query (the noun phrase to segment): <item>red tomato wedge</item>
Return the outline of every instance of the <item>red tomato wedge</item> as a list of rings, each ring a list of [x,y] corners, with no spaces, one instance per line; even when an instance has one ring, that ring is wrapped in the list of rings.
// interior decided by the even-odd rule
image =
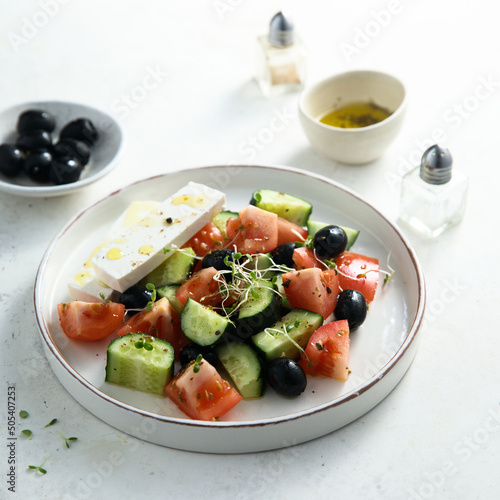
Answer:
[[[134,332],[141,333],[166,340],[171,344],[177,357],[179,350],[190,342],[184,335],[181,330],[180,317],[166,297],[156,301],[150,311],[144,310],[136,314],[126,321],[116,333],[121,336]]]
[[[304,242],[307,238],[307,230],[301,227],[278,216],[278,241],[277,245],[290,242]]]
[[[378,283],[379,275],[379,263],[378,259],[351,252],[343,252],[336,260],[336,264],[339,270],[339,283],[342,290],[353,289],[362,293],[367,303],[371,302],[374,298]]]
[[[121,324],[123,320],[125,311],[125,305],[111,302],[97,303],[92,303],[80,301],[73,301],[68,303],[61,303],[57,306],[61,326],[64,332],[69,338],[87,341],[94,341],[102,339],[114,333]]]
[[[191,247],[197,256],[202,257],[204,256],[214,249],[222,247],[223,235],[213,222],[209,222],[197,233],[182,246],[184,247]]]
[[[229,383],[222,378],[214,367],[204,360],[197,365],[200,369],[195,373],[195,361],[188,365],[175,376],[165,387],[164,392],[186,415],[193,419],[208,421],[216,421],[241,401],[242,397]]]
[[[205,305],[214,306],[220,305],[222,298],[218,292],[219,284],[214,278],[217,271],[214,267],[208,267],[200,270],[194,273],[189,279],[182,283],[176,293],[176,296],[184,306],[188,299],[190,298]]]
[[[236,247],[239,252],[253,254],[271,252],[278,244],[278,215],[264,210],[251,205],[239,212],[239,218],[230,218],[227,223],[226,230],[228,239],[225,246],[231,248]]]
[[[315,267],[322,269],[326,268],[324,263],[319,259],[315,255],[313,249],[306,247],[300,247],[295,249],[292,258],[294,262],[295,266],[297,270],[310,268]]]
[[[325,319],[328,318],[335,308],[339,291],[338,276],[334,270],[322,270],[318,268],[311,268],[297,271],[293,271],[283,274],[283,285],[286,296],[292,308],[301,308],[321,314]]]
[[[349,375],[349,349],[350,345],[349,332],[349,328],[347,320],[340,320],[323,325],[314,332],[309,341],[305,350],[302,354],[299,363],[307,375],[320,376],[332,378],[342,381],[346,381]]]

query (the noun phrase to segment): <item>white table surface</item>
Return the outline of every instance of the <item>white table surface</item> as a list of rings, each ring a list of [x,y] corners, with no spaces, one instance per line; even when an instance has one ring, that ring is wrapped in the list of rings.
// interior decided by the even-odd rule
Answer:
[[[66,198],[32,199],[0,194],[0,312],[2,343],[0,498],[92,499],[135,498],[143,492],[155,498],[288,499],[300,498],[379,499],[500,499],[499,463],[500,451],[499,361],[498,304],[498,213],[500,84],[498,10],[494,1],[334,1],[296,2],[221,0],[180,2],[151,0],[111,2],[46,0],[15,2],[0,0],[0,108],[27,101],[56,99],[85,102],[105,110],[121,121],[127,135],[126,151],[118,168],[98,183]],[[54,376],[42,351],[33,310],[33,284],[38,265],[53,236],[75,213],[116,188],[143,177],[198,165],[243,163],[287,165],[326,175],[357,191],[394,221],[397,217],[401,175],[437,137],[452,150],[456,167],[471,177],[468,205],[464,222],[429,243],[405,231],[418,254],[427,279],[428,309],[417,355],[405,378],[383,402],[353,423],[325,437],[287,449],[244,455],[205,455],[164,448],[127,436],[97,419],[77,403]],[[301,129],[297,114],[297,93],[266,100],[253,79],[255,38],[265,30],[270,17],[286,5],[292,10],[309,53],[309,83],[348,69],[366,68],[385,70],[400,76],[408,86],[409,108],[401,134],[378,162],[357,167],[336,164],[312,150]],[[17,428],[38,431],[32,440],[18,439],[16,451],[16,493],[7,491],[7,387],[16,384],[17,410],[29,410],[29,421],[18,420]],[[265,127],[276,112],[288,113],[288,124],[252,158],[242,152],[245,142]],[[79,437],[68,451],[56,431]],[[46,457],[46,476],[25,469],[30,465],[38,465]],[[152,72],[157,80],[146,93],[138,89]],[[39,429],[54,417],[59,418],[59,428]]]

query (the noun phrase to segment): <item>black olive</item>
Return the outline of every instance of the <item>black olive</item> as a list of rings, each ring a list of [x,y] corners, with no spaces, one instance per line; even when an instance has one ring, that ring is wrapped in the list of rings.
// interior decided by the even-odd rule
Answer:
[[[334,313],[336,319],[341,320],[346,319],[348,322],[350,331],[354,330],[363,324],[367,315],[367,306],[366,301],[362,293],[356,290],[347,289],[338,294],[337,303]]]
[[[20,134],[17,140],[17,145],[21,150],[26,151],[34,151],[42,149],[47,149],[51,147],[52,142],[50,133],[44,130],[36,129],[38,130],[29,130]]]
[[[288,242],[280,245],[274,249],[271,253],[271,257],[276,265],[283,265],[293,269],[294,265],[293,256],[296,245],[294,242]]]
[[[145,307],[151,300],[152,292],[145,287],[140,285],[133,285],[119,295],[118,302],[124,304],[127,311],[130,316],[135,314]],[[138,309],[135,311],[132,309]]]
[[[17,125],[17,130],[21,135],[30,130],[43,130],[50,133],[54,131],[55,127],[55,118],[49,113],[47,111],[30,109],[25,111],[19,115]]]
[[[26,158],[24,164],[24,169],[27,175],[33,180],[39,182],[47,182],[50,177],[50,171],[53,159],[52,154],[48,151],[41,150],[30,154]]]
[[[0,172],[6,176],[10,177],[14,177],[18,175],[23,169],[24,158],[22,152],[16,145],[10,144],[0,144]]]
[[[213,348],[209,346],[202,346],[192,343],[185,346],[180,350],[179,355],[179,361],[182,367],[188,365],[192,361],[196,359],[200,353],[204,359],[214,367],[218,364],[218,357]]]
[[[233,261],[234,257],[234,251],[230,249],[219,249],[211,252],[204,256],[202,260],[202,268],[206,268],[213,267],[219,271],[224,270],[231,270],[231,267],[225,263],[226,257],[227,257],[229,261]]]
[[[72,121],[65,125],[61,131],[60,135],[60,139],[64,139],[68,138],[86,142],[89,146],[93,146],[97,141],[99,137],[99,134],[93,123],[89,119],[83,118],[79,118]]]
[[[270,386],[279,394],[286,397],[297,397],[305,390],[307,383],[305,372],[296,362],[291,359],[283,357],[280,357],[269,362],[267,368],[267,380]]]
[[[53,159],[51,165],[49,177],[52,182],[57,185],[73,183],[79,179],[82,169],[81,163],[77,159],[68,157],[62,158]]]
[[[340,255],[346,248],[348,241],[346,233],[340,226],[330,225],[319,229],[314,236],[313,241],[314,248],[318,257],[325,260],[334,258]]]
[[[84,167],[88,163],[90,156],[90,148],[88,144],[82,141],[74,139],[67,138],[59,140],[56,144],[54,144],[52,149],[55,157],[59,158],[62,157],[68,157],[77,158]]]

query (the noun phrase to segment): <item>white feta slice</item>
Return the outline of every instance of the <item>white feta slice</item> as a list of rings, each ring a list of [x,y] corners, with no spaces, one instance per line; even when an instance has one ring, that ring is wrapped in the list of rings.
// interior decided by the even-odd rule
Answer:
[[[126,227],[110,242],[98,251],[91,261],[97,278],[113,289],[123,292],[132,285],[136,283],[170,256],[174,252],[165,252],[164,249],[180,247],[210,221],[214,215],[224,208],[225,200],[224,193],[201,184],[190,182],[185,186],[159,205],[155,210],[151,211],[146,221]]]
[[[161,203],[157,201],[135,201],[125,210],[113,225],[107,238],[96,247],[78,272],[68,283],[69,294],[72,299],[89,302],[101,302],[105,300],[112,300],[117,292],[96,277],[91,261],[92,257],[102,248],[119,237],[120,232],[125,228],[134,225],[146,224],[151,214]]]

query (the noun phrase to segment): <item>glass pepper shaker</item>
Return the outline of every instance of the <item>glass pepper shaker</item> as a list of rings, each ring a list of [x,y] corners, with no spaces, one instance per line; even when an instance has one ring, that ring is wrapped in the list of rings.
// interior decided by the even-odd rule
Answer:
[[[306,74],[306,52],[300,37],[296,34],[292,20],[282,12],[278,12],[270,21],[269,33],[258,37],[257,72],[256,78],[262,91],[265,96],[271,96],[302,89],[304,85]]]
[[[407,173],[403,178],[400,205],[400,219],[406,223],[416,232],[425,237],[432,238],[437,236],[450,227],[460,222],[463,216],[465,209],[468,185],[468,180],[466,176],[459,172],[452,171],[453,161],[449,150],[434,144],[423,153],[421,165]]]

